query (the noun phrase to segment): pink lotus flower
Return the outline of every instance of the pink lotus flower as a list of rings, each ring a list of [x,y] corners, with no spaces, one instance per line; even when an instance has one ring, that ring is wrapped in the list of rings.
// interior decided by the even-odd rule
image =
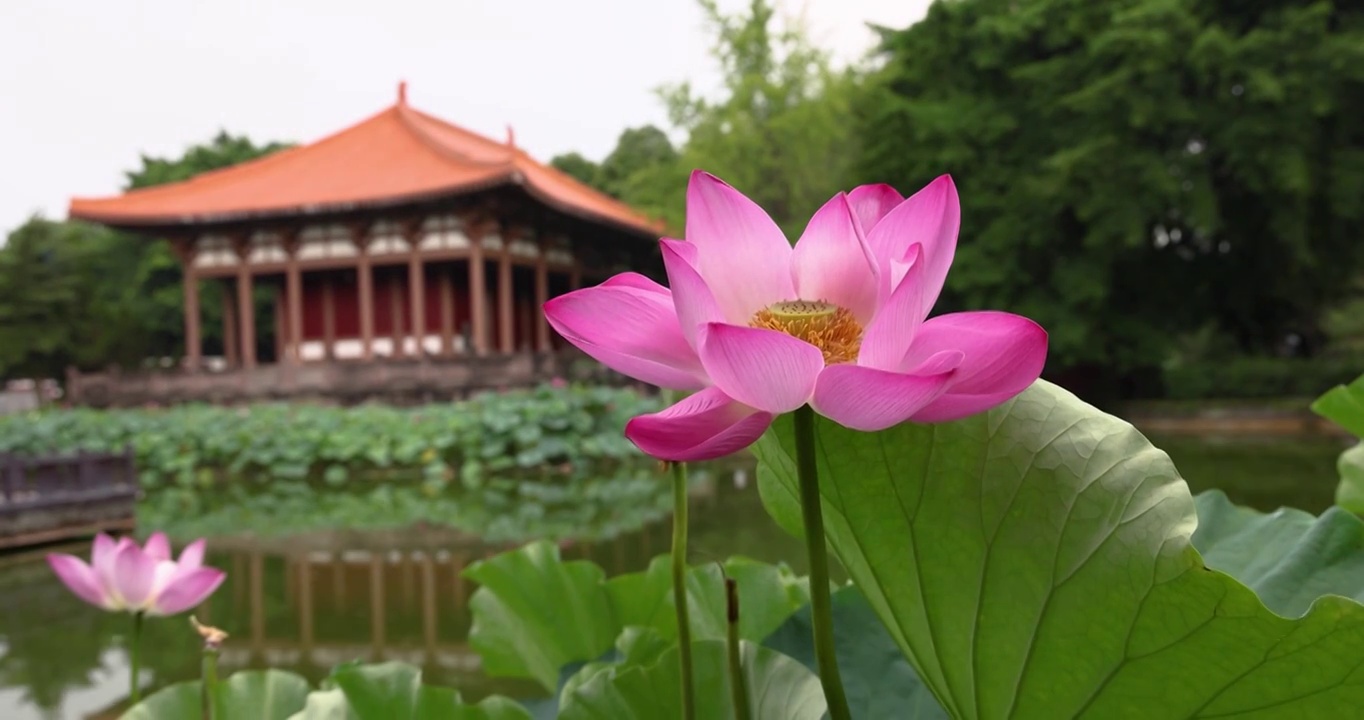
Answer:
[[[907,421],[940,422],[962,418],[997,406],[1021,392],[1039,377],[1045,360],[1048,335],[1032,320],[1002,312],[962,312],[926,319],[941,290],[954,255],[961,214],[953,181],[944,175],[907,200],[887,185],[868,185],[834,197],[814,215],[794,249],[768,215],[752,201],[714,176],[698,171],[692,175],[687,194],[686,241],[663,239],[661,244],[670,290],[636,273],[622,273],[597,286],[556,297],[544,306],[549,323],[568,341],[619,373],[665,388],[698,391],[661,412],[631,419],[625,435],[645,452],[664,460],[691,461],[720,457],[752,444],[779,414],[810,404],[815,411],[853,430],[876,431]]]
[[[150,615],[173,615],[197,606],[216,590],[225,578],[224,571],[202,565],[205,540],[195,540],[182,551],[178,561],[172,560],[168,541],[164,533],[153,533],[143,548],[127,537],[115,541],[101,532],[94,540],[90,565],[75,556],[64,554],[49,554],[47,559],[54,572],[73,593],[87,602],[110,611],[144,612]]]

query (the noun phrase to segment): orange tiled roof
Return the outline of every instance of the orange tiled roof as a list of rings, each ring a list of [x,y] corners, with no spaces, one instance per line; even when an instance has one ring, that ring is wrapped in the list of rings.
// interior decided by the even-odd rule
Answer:
[[[657,238],[663,226],[617,200],[535,160],[511,143],[500,143],[408,107],[401,87],[396,105],[324,139],[225,169],[203,173],[186,181],[131,191],[115,197],[71,199],[70,217],[123,226],[191,224],[383,206],[517,183],[542,202],[565,213]]]

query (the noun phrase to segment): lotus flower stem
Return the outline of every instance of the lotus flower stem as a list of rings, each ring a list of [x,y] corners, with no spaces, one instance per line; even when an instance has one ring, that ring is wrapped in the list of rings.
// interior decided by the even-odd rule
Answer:
[[[202,693],[203,719],[208,720],[214,720],[215,716],[214,709],[214,699],[216,695],[218,682],[217,664],[219,652],[217,648],[204,646],[202,662],[202,683],[201,687]]]
[[[218,691],[218,683],[217,662],[221,646],[227,637],[227,633],[218,628],[204,625],[198,621],[196,617],[191,616],[190,623],[203,640],[203,650],[201,691],[202,717],[206,720],[215,720]]]
[[[726,577],[727,635],[728,667],[730,678],[731,695],[735,720],[750,720],[751,716],[747,689],[741,663],[741,648],[739,634],[739,605],[736,580]]]
[[[815,452],[814,411],[807,405],[794,411],[798,474],[809,565],[814,649],[831,720],[850,720],[850,714],[836,659],[831,612],[830,584]]]
[[[140,637],[145,613],[140,611],[134,613],[129,649],[130,661],[130,699],[133,706],[137,705],[140,701]]]
[[[688,508],[688,488],[686,467],[684,463],[672,463],[674,503],[672,551],[671,549],[673,592],[677,618],[683,716],[684,720],[695,720],[691,637],[686,587]]]

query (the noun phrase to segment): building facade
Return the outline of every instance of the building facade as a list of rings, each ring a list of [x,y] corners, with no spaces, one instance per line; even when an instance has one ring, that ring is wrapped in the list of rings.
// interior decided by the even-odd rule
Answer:
[[[499,143],[412,108],[401,85],[395,105],[322,140],[177,183],[131,191],[115,197],[72,200],[69,215],[171,242],[183,266],[186,349],[176,372],[73,378],[76,393],[104,382],[107,401],[72,398],[104,405],[134,402],[110,384],[148,386],[131,395],[155,394],[152,384],[177,399],[198,399],[190,386],[202,386],[210,396],[241,386],[254,395],[289,395],[300,374],[277,370],[251,377],[265,365],[314,370],[310,393],[327,393],[317,382],[355,382],[367,372],[353,367],[322,371],[326,364],[377,364],[417,360],[439,364],[484,358],[466,367],[504,367],[515,357],[536,376],[562,346],[538,310],[547,299],[629,268],[657,276],[662,268],[655,248],[662,226],[614,199],[532,159],[508,137]],[[209,375],[202,353],[200,297],[208,291],[225,292],[223,329],[226,365],[233,378],[169,380],[169,376]],[[259,323],[274,322],[275,349],[267,358],[257,342]],[[257,317],[254,295],[260,286],[271,289],[273,317]],[[534,381],[498,376],[497,385]]]

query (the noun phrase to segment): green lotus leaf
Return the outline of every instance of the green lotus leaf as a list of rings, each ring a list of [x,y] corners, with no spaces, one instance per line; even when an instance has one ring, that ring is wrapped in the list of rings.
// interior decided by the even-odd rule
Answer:
[[[1127,423],[1099,411],[1052,384],[1040,382],[1000,408],[961,421],[936,425],[905,424],[877,433],[854,432],[822,418],[817,425],[817,456],[829,543],[890,634],[949,715],[960,718],[1350,717],[1364,701],[1364,605],[1333,595],[1319,598],[1300,619],[1277,616],[1247,587],[1225,573],[1208,569],[1190,541],[1196,524],[1194,500],[1169,459]],[[768,510],[786,527],[799,523],[792,422],[784,416],[756,447]]]

